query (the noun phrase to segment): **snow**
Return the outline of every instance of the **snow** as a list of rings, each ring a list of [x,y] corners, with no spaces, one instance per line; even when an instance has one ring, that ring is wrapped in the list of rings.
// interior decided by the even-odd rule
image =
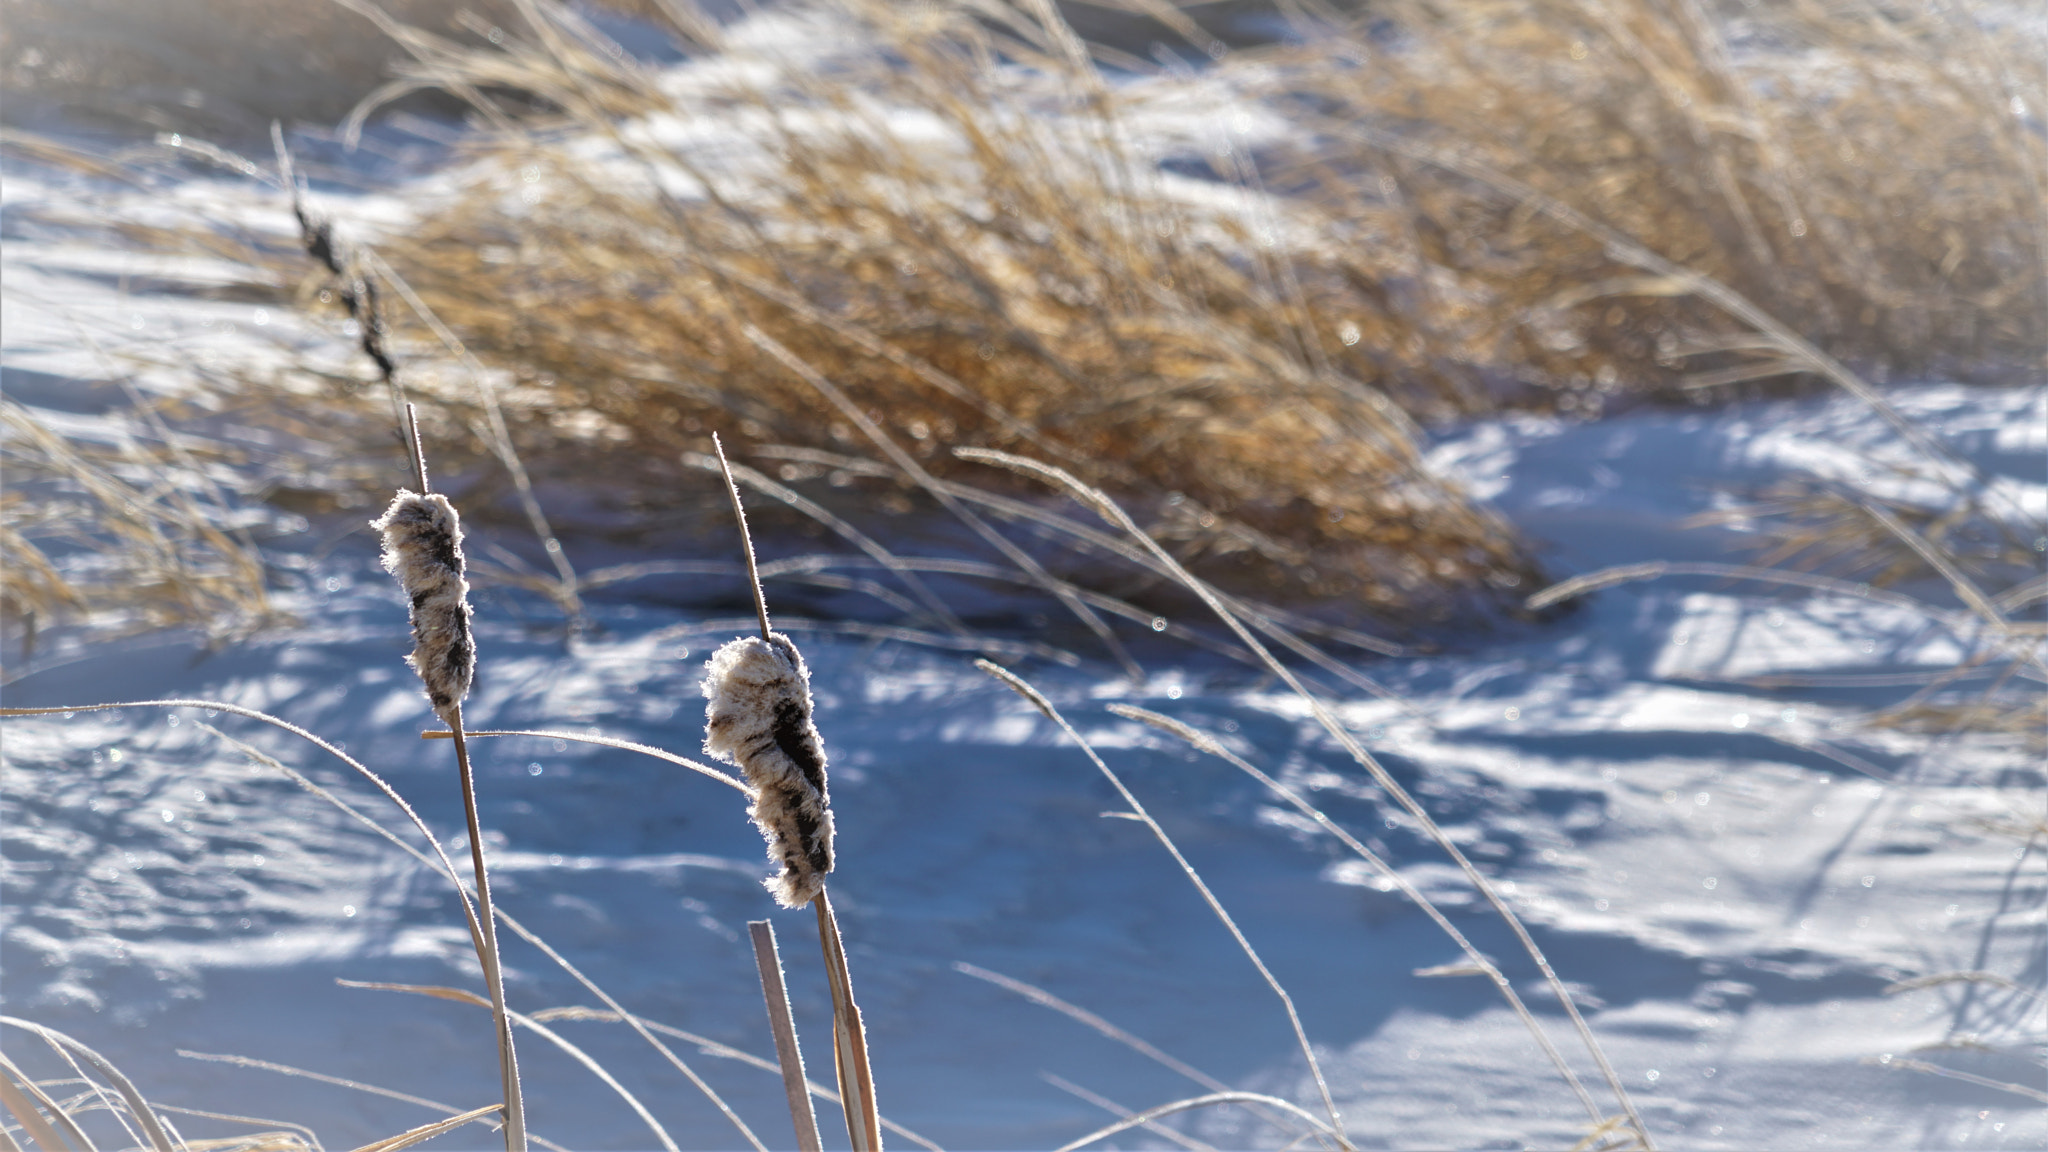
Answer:
[[[1762,691],[1735,682],[1768,670],[1941,667],[1982,643],[1857,598],[1693,588],[1674,580],[1611,588],[1561,622],[1460,652],[1374,666],[1420,716],[1382,701],[1343,701],[1340,713],[1497,877],[1583,1005],[1659,1137],[1668,1147],[2034,1147],[2048,1135],[2042,1110],[2017,1096],[1872,1063],[1970,1032],[1985,1046],[1930,1057],[1996,1079],[2039,1085],[2040,1000],[1977,985],[1883,994],[1897,978],[1984,969],[2039,986],[2043,924],[2041,855],[1972,822],[2040,804],[2038,765],[2009,741],[1832,731],[1872,694]],[[1116,798],[1033,708],[950,652],[801,635],[835,772],[841,861],[834,885],[873,1039],[885,1112],[949,1147],[1048,1147],[1106,1118],[1039,1077],[1049,1071],[1133,1108],[1199,1091],[1099,1036],[950,968],[958,960],[1036,983],[1230,1082],[1313,1099],[1272,998],[1143,828],[1106,818]],[[490,1095],[489,1020],[462,1005],[333,987],[332,978],[475,985],[479,977],[447,885],[327,806],[203,732],[195,709],[11,722],[7,730],[7,1008],[82,1035],[165,1101],[298,1118],[335,1143],[366,1140],[427,1118],[418,1108],[252,1070],[178,1059],[179,1048],[276,1060],[463,1105]],[[1545,990],[1459,878],[1285,694],[1192,658],[1139,689],[1101,669],[1022,668],[1130,780],[1295,994],[1361,1146],[1563,1145],[1586,1121],[1484,981],[1412,973],[1460,959],[1450,942],[1231,768],[1103,711],[1124,700],[1187,719],[1297,786],[1395,862],[1493,955],[1568,1047]],[[776,919],[813,1062],[825,1059],[826,1001],[804,916],[774,914],[743,799],[670,765],[608,749],[526,738],[480,744],[480,794],[500,899],[636,1012],[761,1054],[767,1043],[741,923]],[[15,707],[185,695],[270,710],[337,740],[387,776],[454,845],[462,824],[447,746],[417,740],[431,713],[407,670],[404,607],[365,549],[315,571],[352,577],[296,631],[211,654],[171,644],[90,650],[10,684]],[[1437,451],[1504,475],[1495,503],[1554,544],[1562,568],[1670,555],[1679,520],[1726,474],[1694,467],[1743,451],[1753,426],[1854,428],[1840,399],[1568,425],[1513,421],[1470,429]],[[571,644],[525,631],[482,605],[473,726],[589,729],[688,752],[699,738],[702,649],[683,656],[668,628],[685,620],[647,604]],[[595,1147],[647,1147],[648,1134],[603,1086],[529,1037],[524,1055],[535,1129]],[[734,1147],[736,1134],[615,1025],[564,1022],[691,1147]],[[389,808],[331,760],[253,724],[209,722],[271,752],[395,827]],[[507,943],[515,1008],[589,1002],[541,956]],[[1580,485],[1570,506],[1545,500],[1598,445],[1678,435],[1694,452],[1603,455],[1622,483]],[[699,1060],[756,1127],[774,1134],[780,1087],[765,1072]],[[2037,396],[1936,387],[1905,398],[1985,421]],[[1239,1110],[1193,1117],[1188,1129],[1211,1143],[1270,1146],[1277,1138]],[[1806,748],[1825,739],[1881,769],[1872,780]],[[1610,504],[1661,529],[1615,537],[1602,514]]]
[[[1574,994],[1664,1148],[2036,1148],[2048,1142],[2048,1111],[2014,1093],[1906,1068],[1911,1060],[2041,1090],[2047,881],[2040,844],[1999,826],[2044,809],[2039,758],[2013,737],[1858,729],[1853,718],[1903,690],[1856,676],[1935,673],[1998,644],[1930,583],[1931,612],[1857,595],[1679,576],[1611,586],[1550,622],[1364,668],[1402,698],[1333,700],[1336,711],[1507,893]],[[0,989],[7,1010],[79,1035],[163,1103],[297,1120],[346,1148],[433,1118],[417,1105],[178,1054],[233,1052],[468,1107],[497,1091],[489,1018],[460,1003],[336,986],[335,979],[482,987],[449,883],[206,727],[249,742],[407,836],[391,805],[331,756],[258,723],[181,707],[9,721],[4,736]],[[1111,1119],[1053,1082],[1062,1078],[1134,1110],[1204,1090],[1109,1038],[955,967],[966,964],[1037,984],[1223,1081],[1320,1105],[1275,1000],[1157,843],[1059,730],[960,652],[794,628],[834,773],[838,863],[832,882],[887,1115],[950,1148],[1051,1148]],[[1015,663],[1124,777],[1204,876],[1293,995],[1359,1147],[1567,1147],[1589,1121],[1486,980],[1420,973],[1464,958],[1399,892],[1231,767],[1105,709],[1131,702],[1187,720],[1300,791],[1391,861],[1497,961],[1598,1096],[1598,1079],[1535,970],[1461,876],[1286,692],[1193,652],[1156,647],[1142,687],[1104,667]],[[829,1079],[829,1004],[809,915],[777,911],[742,797],[670,763],[557,738],[478,740],[482,818],[497,900],[637,1014],[765,1056],[770,1046],[744,922],[775,922],[814,1078]],[[1791,477],[1929,505],[1948,497],[1880,418],[1840,396],[1625,414],[1589,424],[1514,416],[1451,430],[1429,456],[1535,540],[1560,576],[1644,561],[1740,562],[1756,525],[1724,514]],[[173,634],[44,651],[6,685],[10,707],[189,696],[267,710],[337,741],[401,790],[455,852],[464,829],[452,755],[403,659],[410,644],[403,600],[363,539],[311,560],[289,604],[307,624],[213,651]],[[75,432],[107,431],[104,410],[69,403],[68,381],[109,379],[108,357],[139,349],[241,366],[278,364],[272,340],[315,340],[292,316],[125,289],[126,275],[212,276],[51,235],[11,233],[4,260],[6,390]],[[584,636],[526,627],[487,589],[478,597],[472,727],[589,731],[693,754],[704,724],[697,684],[714,645],[705,614],[611,598]],[[1985,507],[2048,514],[2048,390],[1930,383],[1886,389],[1904,415],[1987,474]],[[529,1034],[520,1049],[534,1131],[585,1148],[651,1148],[650,1131],[589,1073]],[[623,1027],[565,1020],[552,1025],[605,1063],[686,1148],[738,1148],[738,1133]],[[775,1076],[677,1047],[772,1145],[789,1141]],[[508,996],[519,1011],[594,1001],[535,949],[507,936]],[[1173,1121],[1215,1147],[1278,1147],[1288,1139],[1240,1106]],[[9,169],[8,211],[70,196],[65,179],[24,166]],[[1954,983],[1887,994],[1898,980],[1952,971],[1989,972],[2019,984]],[[188,195],[248,198],[194,176]],[[443,1145],[487,1147],[477,1128]]]

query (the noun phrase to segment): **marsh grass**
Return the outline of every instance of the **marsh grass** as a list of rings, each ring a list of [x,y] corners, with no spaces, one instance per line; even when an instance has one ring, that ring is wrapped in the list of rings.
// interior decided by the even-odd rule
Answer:
[[[1588,1112],[1585,1148],[1651,1144],[1651,1135],[1562,981],[1490,882],[1328,710],[1320,682],[1389,695],[1331,647],[1384,655],[1411,650],[1373,631],[1428,628],[1464,605],[1496,616],[1542,609],[1627,580],[1688,576],[1761,580],[1883,600],[1996,637],[1995,651],[1869,721],[1903,728],[2039,728],[2040,585],[2027,534],[1939,450],[1923,462],[1957,513],[1808,490],[1761,496],[1782,530],[1757,565],[1651,564],[1589,574],[1549,588],[1505,524],[1421,467],[1424,424],[1518,407],[1592,416],[1629,402],[1704,401],[1816,380],[1851,391],[1924,448],[1871,382],[1911,373],[2036,373],[2048,323],[2040,79],[2023,32],[1967,6],[1942,19],[1894,10],[1521,0],[1377,6],[1374,25],[1332,22],[1302,41],[1224,56],[1201,73],[1082,42],[1051,5],[831,5],[838,50],[735,36],[681,1],[658,7],[700,66],[683,81],[642,67],[569,9],[520,0],[495,35],[377,18],[412,60],[377,98],[434,87],[467,101],[480,119],[459,190],[372,245],[336,242],[312,277],[295,247],[158,227],[123,233],[139,245],[211,244],[309,308],[353,302],[361,348],[387,337],[453,475],[546,553],[479,570],[546,595],[573,621],[586,591],[665,571],[745,576],[766,632],[765,580],[865,592],[911,626],[821,621],[1007,656],[1027,646],[975,634],[945,595],[947,579],[1034,590],[1071,616],[1079,647],[1143,675],[1115,620],[1205,646],[1274,674],[1455,861],[1530,953],[1621,1113],[1610,1116],[1492,962],[1372,852],[1245,759],[1171,717],[1119,709],[1247,772],[1402,886],[1499,989]],[[266,618],[264,562],[216,477],[234,459],[203,436],[176,437],[135,397],[159,448],[81,444],[7,403],[9,463],[36,484],[8,492],[4,605],[17,628],[91,611],[137,626]],[[605,458],[611,496],[642,509],[720,467],[710,428],[736,428],[741,483],[859,554],[574,568],[535,494]],[[468,912],[473,933],[503,923],[603,1003],[501,1015],[541,1039],[560,1018],[625,1024],[760,1149],[762,1141],[663,1037],[782,1076],[794,1093],[842,1104],[856,1147],[878,1147],[882,1128],[933,1147],[875,1112],[836,924],[821,896],[816,912],[835,997],[836,1093],[772,1061],[634,1015],[500,907]],[[397,458],[383,386],[310,372],[290,390],[216,381],[217,394],[388,470]],[[411,816],[432,857],[270,755],[222,738],[373,828],[468,894],[463,877],[401,797],[342,750],[275,718],[202,700],[112,706],[202,706],[278,725],[341,757]],[[1132,1113],[1070,1148],[1195,1108],[1237,1102],[1345,1141],[1328,1089],[1323,1116],[1197,1077],[1207,1094]],[[951,515],[981,555],[908,555],[885,526],[918,508]],[[641,751],[752,793],[729,773],[662,750],[580,733],[488,729],[464,739],[546,736]],[[432,1105],[450,1115],[379,1146],[486,1119],[494,1109]],[[1139,4],[1206,50],[1205,30],[1186,16]],[[503,1008],[467,989],[378,987]],[[1943,691],[1981,672],[1994,684],[1975,700]],[[816,32],[810,8],[792,6],[780,28]],[[250,175],[257,167],[216,148],[201,158]],[[1315,1069],[1291,998],[1267,975]],[[300,245],[312,251],[323,224],[304,209]],[[1064,495],[1108,526],[1064,515]],[[1937,581],[1963,609],[1920,593]],[[1222,631],[1189,626],[1198,604]]]
[[[140,397],[135,397],[133,434],[111,444],[60,433],[23,404],[0,398],[0,419],[7,448],[8,489],[0,497],[0,545],[8,559],[0,568],[0,612],[15,632],[24,664],[33,657],[40,628],[89,618],[105,633],[122,634],[171,627],[190,627],[218,643],[285,620],[271,601],[264,559],[248,528],[269,518],[258,511],[253,517],[224,493],[217,474],[232,466],[232,456],[174,435]]]
[[[514,373],[519,391],[595,438],[632,443],[653,470],[703,445],[703,427],[737,417],[740,455],[770,446],[866,455],[946,507],[950,499],[925,481],[959,473],[939,445],[974,442],[1043,452],[1153,504],[1184,551],[1215,562],[1242,590],[1284,587],[1380,609],[1448,610],[1449,600],[1533,572],[1500,525],[1423,471],[1408,416],[1360,381],[1303,359],[1297,314],[1267,273],[1231,259],[1250,242],[1243,208],[1177,200],[1103,105],[1077,109],[1060,92],[1110,93],[1086,55],[1055,51],[1057,17],[1005,10],[1045,51],[951,11],[859,6],[847,13],[857,48],[822,60],[726,40],[694,46],[729,64],[674,95],[564,14],[537,5],[501,50],[421,40],[414,81],[522,86],[606,144],[595,163],[556,143],[548,120],[494,141],[469,191],[387,253],[479,356]],[[711,123],[734,137],[702,160],[663,123]],[[871,519],[877,494],[824,491],[812,497],[853,519]],[[830,420],[815,418],[816,377],[841,391]]]
[[[1713,391],[1813,371],[1814,366],[1680,278],[1645,274],[1573,220],[1535,209],[1537,196],[1727,288],[1872,380],[1909,374],[2040,373],[2048,312],[2048,216],[2044,207],[2040,34],[2013,10],[1970,4],[1939,11],[1873,4],[1590,3],[1579,0],[1505,0],[1444,4],[1402,1],[1385,9],[1394,30],[1384,43],[1322,39],[1284,59],[1273,86],[1302,90],[1334,155],[1302,157],[1379,176],[1386,195],[1375,204],[1367,178],[1349,181],[1354,212],[1399,210],[1418,259],[1449,271],[1472,304],[1463,329],[1586,406],[1612,388]]]
[[[1821,383],[1854,392],[1934,458],[1942,455],[1872,383],[1913,373],[2038,379],[2048,324],[2048,217],[2035,30],[1989,5],[1924,16],[1878,5],[1757,7],[1545,0],[1375,6],[1370,18],[1320,10],[1295,40],[1227,53],[1196,11],[1132,2],[1159,34],[1218,57],[1196,72],[1166,43],[1149,59],[1080,39],[1053,5],[796,4],[734,30],[685,3],[633,6],[692,58],[681,73],[644,65],[572,10],[523,0],[487,20],[407,23],[407,11],[350,4],[407,56],[347,129],[395,94],[435,88],[469,104],[476,126],[459,167],[403,228],[356,247],[360,276],[403,304],[388,317],[455,471],[486,492],[508,476],[540,563],[497,555],[480,573],[548,595],[574,621],[584,580],[534,494],[607,460],[607,517],[708,531],[667,499],[707,457],[709,427],[727,427],[752,477],[783,489],[766,527],[882,538],[912,509],[945,511],[970,533],[964,546],[1058,603],[1092,647],[1136,671],[1097,599],[1174,622],[1193,609],[1175,582],[1040,517],[1030,493],[958,465],[946,447],[987,447],[1045,458],[1111,493],[1221,592],[1412,640],[1444,625],[1515,615],[1544,579],[1508,525],[1421,466],[1422,425],[1517,407],[1591,416],[1625,403],[1706,401]],[[360,453],[388,453],[377,393],[332,377],[287,395],[256,381],[240,401],[324,428]],[[1791,551],[1897,554],[1858,512],[1786,516]],[[901,557],[879,560],[933,630],[960,635],[957,583],[912,572]],[[280,269],[281,250],[241,243],[256,280],[331,289]],[[32,564],[9,603],[70,604]],[[158,228],[135,243],[225,243],[219,230]],[[1932,470],[1946,490],[1971,491],[1970,471],[1949,459]],[[1777,494],[1783,510],[1818,513],[1824,496]]]
[[[803,366],[830,380],[937,479],[960,477],[940,446],[982,446],[1036,453],[1115,493],[1225,588],[1340,600],[1354,613],[1441,613],[1461,594],[1497,603],[1534,571],[1497,522],[1419,470],[1414,422],[1527,406],[1591,414],[1632,395],[1703,399],[1818,376],[1882,404],[1866,381],[1915,371],[2038,373],[2048,307],[2037,115],[2044,102],[2026,31],[1973,8],[1951,20],[1793,5],[1734,14],[1689,5],[1541,3],[1404,4],[1188,74],[1080,42],[1049,5],[906,8],[854,2],[788,11],[748,38],[690,19],[672,31],[701,61],[685,78],[658,79],[573,15],[533,2],[494,45],[412,34],[400,84],[521,90],[552,114],[526,118],[480,102],[493,125],[463,192],[430,209],[389,255],[479,357],[507,371],[549,427],[522,421],[536,440],[633,443],[657,483],[711,422],[740,418],[739,454],[796,449],[865,455],[901,480],[911,473],[852,419],[817,420]],[[813,497],[857,520],[888,491]],[[1192,133],[1170,118],[1192,114],[1223,126]],[[847,46],[825,51],[810,41],[828,25]]]

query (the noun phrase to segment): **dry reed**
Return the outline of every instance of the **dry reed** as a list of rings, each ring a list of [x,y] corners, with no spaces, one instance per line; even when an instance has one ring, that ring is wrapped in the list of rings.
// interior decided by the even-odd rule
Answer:
[[[1360,611],[1441,613],[1472,597],[1488,602],[1534,573],[1503,526],[1422,470],[1410,420],[1375,389],[1304,359],[1285,302],[1231,255],[1245,238],[1229,219],[1127,177],[1137,157],[1096,131],[1045,117],[1046,82],[1100,80],[1078,61],[1023,82],[993,60],[1014,46],[956,11],[928,21],[879,4],[851,13],[862,53],[836,57],[831,70],[726,44],[733,60],[772,70],[771,82],[669,97],[649,73],[613,59],[572,16],[537,4],[498,49],[415,35],[410,83],[524,86],[538,99],[569,109],[613,151],[595,166],[550,142],[548,120],[492,140],[467,194],[384,251],[473,353],[515,375],[513,420],[538,456],[577,451],[575,443],[630,444],[636,483],[671,483],[670,460],[702,448],[709,423],[736,423],[742,453],[774,445],[843,451],[868,437],[853,418],[814,419],[807,364],[939,478],[959,471],[937,446],[960,442],[1044,450],[1152,507],[1181,551],[1239,590],[1277,587]],[[787,167],[757,172],[749,160],[715,170],[614,116],[713,117]],[[937,120],[952,142],[935,149],[891,130],[872,101]],[[901,497],[829,490],[806,494],[857,521]],[[531,205],[506,201],[501,173],[525,173],[544,194]],[[678,199],[658,185],[697,180],[700,194]]]
[[[0,569],[0,617],[17,637],[24,664],[34,654],[40,630],[80,621],[102,634],[188,626],[218,643],[286,619],[270,600],[265,561],[247,526],[268,516],[248,513],[215,485],[207,472],[229,462],[226,453],[199,461],[194,446],[175,439],[138,399],[134,435],[112,445],[59,433],[23,404],[0,399],[0,448],[5,454],[9,488],[0,498],[0,546],[8,560]]]

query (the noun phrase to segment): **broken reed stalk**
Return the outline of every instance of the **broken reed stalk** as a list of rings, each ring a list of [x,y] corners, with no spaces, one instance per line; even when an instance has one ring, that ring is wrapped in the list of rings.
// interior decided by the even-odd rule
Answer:
[[[749,812],[781,869],[765,883],[779,905],[787,908],[814,907],[833,1002],[835,1067],[849,1136],[855,1152],[881,1152],[880,1122],[861,1014],[854,997],[837,921],[824,886],[834,863],[825,752],[813,720],[808,668],[791,639],[772,630],[742,501],[718,436],[712,440],[736,517],[761,637],[742,637],[723,645],[707,664],[703,688],[707,699],[706,752],[741,768],[755,800]],[[800,1110],[791,1085],[792,1119],[802,1134],[808,1097]]]
[[[4,1056],[0,1056],[0,1078],[0,1103],[14,1118],[21,1131],[27,1133],[39,1149],[54,1152],[67,1147],[43,1112],[53,1118],[65,1116],[60,1107],[31,1079],[24,1075]]]
[[[809,1093],[801,1051],[794,1025],[772,923],[764,920],[748,923],[781,1074],[795,1130],[799,1152],[822,1152],[822,1143]]]
[[[461,704],[473,681],[475,656],[459,515],[447,498],[429,491],[413,406],[406,403],[406,438],[415,448],[413,459],[421,493],[400,489],[384,515],[372,523],[383,539],[383,566],[396,578],[407,597],[416,644],[407,661],[419,675],[433,709],[449,729],[455,746],[478,904],[475,943],[486,982],[496,1029],[505,1112],[504,1138],[507,1152],[527,1152],[525,1119],[510,1017],[506,1007],[495,920],[480,827],[473,770],[462,723]]]

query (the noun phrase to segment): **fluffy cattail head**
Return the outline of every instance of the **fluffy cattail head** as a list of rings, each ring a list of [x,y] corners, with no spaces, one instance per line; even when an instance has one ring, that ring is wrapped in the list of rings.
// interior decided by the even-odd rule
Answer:
[[[475,661],[458,513],[442,494],[421,495],[401,489],[383,516],[371,524],[383,535],[382,566],[396,577],[407,596],[416,645],[408,661],[419,674],[435,712],[452,725],[451,712],[469,692]]]
[[[702,689],[708,701],[705,752],[740,767],[757,794],[749,814],[768,842],[770,857],[782,870],[765,884],[780,905],[789,908],[803,907],[819,893],[833,867],[833,828],[826,777],[826,757],[813,720],[808,671],[794,643],[778,632],[765,641],[755,637],[734,640],[720,648],[707,664]]]

